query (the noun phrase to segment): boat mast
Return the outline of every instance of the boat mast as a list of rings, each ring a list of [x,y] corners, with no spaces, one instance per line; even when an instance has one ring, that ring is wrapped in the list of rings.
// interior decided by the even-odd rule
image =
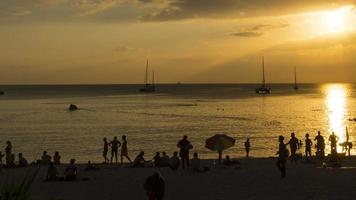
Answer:
[[[298,87],[297,82],[297,70],[295,65],[294,69],[295,75],[295,89],[299,88]]]
[[[148,83],[148,68],[149,62],[148,64],[148,60],[147,58],[146,67],[145,78],[144,82],[146,86]]]
[[[156,84],[155,83],[155,80],[154,77],[155,79],[154,75],[154,71],[152,71],[152,85]]]
[[[262,87],[265,88],[266,84],[265,83],[265,73],[264,60],[264,56],[262,59],[262,64],[263,78],[262,83],[263,83]]]

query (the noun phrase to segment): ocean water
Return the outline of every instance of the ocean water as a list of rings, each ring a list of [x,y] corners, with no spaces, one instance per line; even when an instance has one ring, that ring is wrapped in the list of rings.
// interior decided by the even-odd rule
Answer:
[[[341,142],[345,140],[345,130],[347,126],[351,141],[356,141],[356,123],[347,119],[356,117],[356,84],[309,84],[301,85],[298,91],[293,91],[293,86],[288,84],[272,85],[272,95],[258,95],[253,92],[257,85],[237,84],[172,84],[170,85],[157,85],[158,91],[153,94],[144,94],[137,92],[141,85],[81,85],[23,86],[0,86],[0,89],[5,91],[6,95],[0,97],[0,149],[4,151],[6,140],[12,141],[15,154],[22,152],[27,159],[31,161],[40,157],[44,149],[51,155],[58,150],[62,156],[62,162],[66,162],[71,158],[76,158],[79,162],[94,161],[102,161],[102,138],[106,137],[111,140],[116,135],[119,139],[123,135],[128,136],[129,157],[133,158],[141,150],[146,151],[146,159],[151,159],[156,151],[165,151],[170,155],[177,150],[176,145],[183,135],[187,135],[194,146],[193,150],[199,153],[202,158],[217,158],[217,153],[204,148],[205,139],[217,133],[225,133],[236,138],[236,145],[223,153],[233,156],[244,156],[244,150],[243,143],[248,136],[251,141],[251,156],[258,157],[274,156],[278,146],[277,137],[282,134],[288,139],[291,132],[295,132],[298,138],[304,141],[305,133],[310,133],[312,140],[319,129],[325,137],[329,135],[331,131],[335,131]],[[72,103],[77,105],[81,109],[70,113],[67,108]],[[354,148],[351,153],[356,153]]]

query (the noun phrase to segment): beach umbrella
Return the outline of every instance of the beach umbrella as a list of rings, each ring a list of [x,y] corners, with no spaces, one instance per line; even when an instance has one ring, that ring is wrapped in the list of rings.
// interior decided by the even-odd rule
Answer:
[[[217,134],[209,138],[205,141],[205,147],[211,150],[216,151],[221,151],[229,148],[235,145],[235,139],[231,137],[224,134]]]

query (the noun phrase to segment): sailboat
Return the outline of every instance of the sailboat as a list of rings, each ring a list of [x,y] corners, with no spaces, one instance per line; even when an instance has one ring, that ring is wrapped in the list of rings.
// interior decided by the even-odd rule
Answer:
[[[262,61],[262,70],[263,74],[262,85],[261,87],[256,89],[256,93],[259,94],[270,94],[271,92],[271,88],[267,88],[266,86],[265,75],[264,58],[263,56]]]
[[[148,93],[155,92],[154,76],[154,71],[152,74],[152,81],[150,84],[148,80],[148,75],[149,63],[147,59],[146,67],[145,78],[144,83],[144,87],[140,89],[140,92],[144,92]]]
[[[295,66],[294,68],[295,76],[294,77],[295,79],[294,90],[298,90],[299,88],[297,82],[297,71]]]

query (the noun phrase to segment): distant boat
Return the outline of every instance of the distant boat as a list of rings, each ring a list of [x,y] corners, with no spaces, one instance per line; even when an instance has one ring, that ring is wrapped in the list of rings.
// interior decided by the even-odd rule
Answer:
[[[78,110],[78,107],[76,105],[72,104],[70,104],[68,109],[70,110],[68,111],[73,111]]]
[[[294,70],[295,74],[294,72],[295,77],[294,75],[295,81],[294,86],[294,90],[298,90],[299,88],[297,82],[297,71],[295,66],[294,68]]]
[[[142,88],[141,87],[140,92],[144,92],[149,93],[155,92],[154,74],[154,72],[152,72],[152,79],[151,83],[149,83],[148,78],[149,63],[147,59],[146,68],[145,77],[144,84],[144,88]]]
[[[261,87],[256,89],[256,93],[259,94],[270,94],[271,92],[271,88],[267,88],[266,86],[265,73],[264,60],[264,56],[262,59],[262,72],[263,74],[262,85]]]

